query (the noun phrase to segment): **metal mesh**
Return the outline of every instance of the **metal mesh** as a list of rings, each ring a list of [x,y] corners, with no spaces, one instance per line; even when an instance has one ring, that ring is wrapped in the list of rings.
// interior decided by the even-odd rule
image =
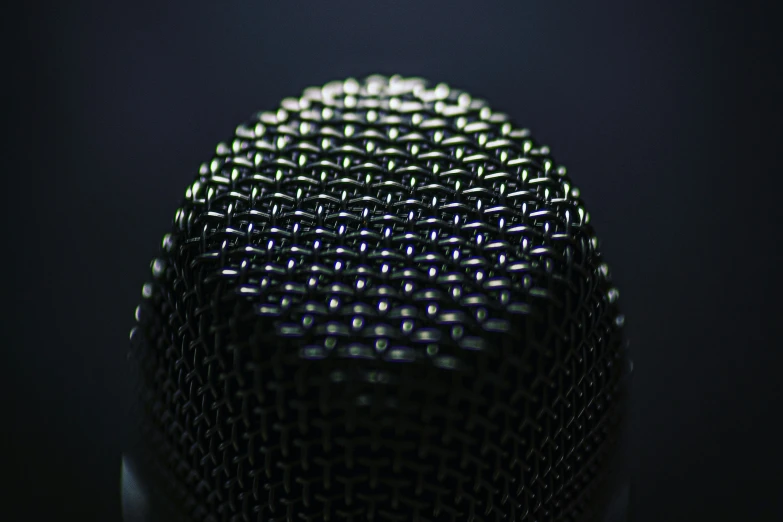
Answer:
[[[525,131],[465,92],[419,79],[374,76],[315,87],[238,127],[232,141],[220,144],[212,160],[202,166],[176,215],[138,309],[132,354],[138,376],[147,480],[186,520],[277,521],[529,521],[586,519],[618,426],[624,361],[617,298],[580,196],[562,167]]]

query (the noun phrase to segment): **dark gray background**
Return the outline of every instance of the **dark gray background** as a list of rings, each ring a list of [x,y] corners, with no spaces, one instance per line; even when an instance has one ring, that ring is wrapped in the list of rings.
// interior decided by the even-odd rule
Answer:
[[[208,2],[27,2],[22,12],[4,15],[7,62],[3,83],[11,137],[3,142],[3,254],[7,309],[3,316],[3,414],[0,418],[7,481],[0,491],[3,508],[26,520],[118,520],[119,470],[124,414],[119,405],[126,390],[125,354],[132,314],[157,245],[198,166],[242,120],[313,84],[376,72],[426,76],[482,96],[550,146],[583,191],[621,292],[635,359],[634,468],[636,521],[783,521],[779,418],[782,408],[780,317],[779,187],[781,65],[777,35],[782,17],[775,7],[743,2],[628,1],[566,2],[362,2],[212,1]]]

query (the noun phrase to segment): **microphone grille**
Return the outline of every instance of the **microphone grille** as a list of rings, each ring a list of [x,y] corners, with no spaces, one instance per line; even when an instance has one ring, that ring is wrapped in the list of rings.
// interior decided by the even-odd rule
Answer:
[[[190,185],[153,267],[132,335],[143,441],[138,450],[147,481],[180,515],[190,520],[476,520],[582,520],[588,517],[621,421],[626,364],[618,299],[580,194],[561,165],[523,129],[466,92],[416,78],[372,76],[313,87],[238,127],[231,141],[221,144]]]

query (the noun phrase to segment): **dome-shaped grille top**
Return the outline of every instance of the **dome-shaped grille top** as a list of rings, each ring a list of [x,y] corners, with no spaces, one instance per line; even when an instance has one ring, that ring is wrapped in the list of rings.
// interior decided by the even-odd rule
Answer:
[[[149,477],[181,512],[195,520],[340,520],[421,521],[570,520],[589,515],[591,485],[596,484],[615,430],[622,363],[621,314],[586,211],[565,169],[525,131],[465,92],[415,79],[374,76],[315,87],[240,126],[231,141],[222,144],[189,187],[146,286],[134,335]]]

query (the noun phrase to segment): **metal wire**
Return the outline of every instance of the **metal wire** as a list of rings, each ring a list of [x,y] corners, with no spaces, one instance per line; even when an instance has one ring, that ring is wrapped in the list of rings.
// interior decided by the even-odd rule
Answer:
[[[232,141],[221,144],[190,186],[153,268],[132,338],[150,483],[188,520],[420,521],[581,520],[591,516],[592,490],[599,484],[622,411],[621,379],[625,365],[617,297],[583,203],[566,172],[531,135],[465,92],[415,78],[373,76],[315,87],[238,127]]]

